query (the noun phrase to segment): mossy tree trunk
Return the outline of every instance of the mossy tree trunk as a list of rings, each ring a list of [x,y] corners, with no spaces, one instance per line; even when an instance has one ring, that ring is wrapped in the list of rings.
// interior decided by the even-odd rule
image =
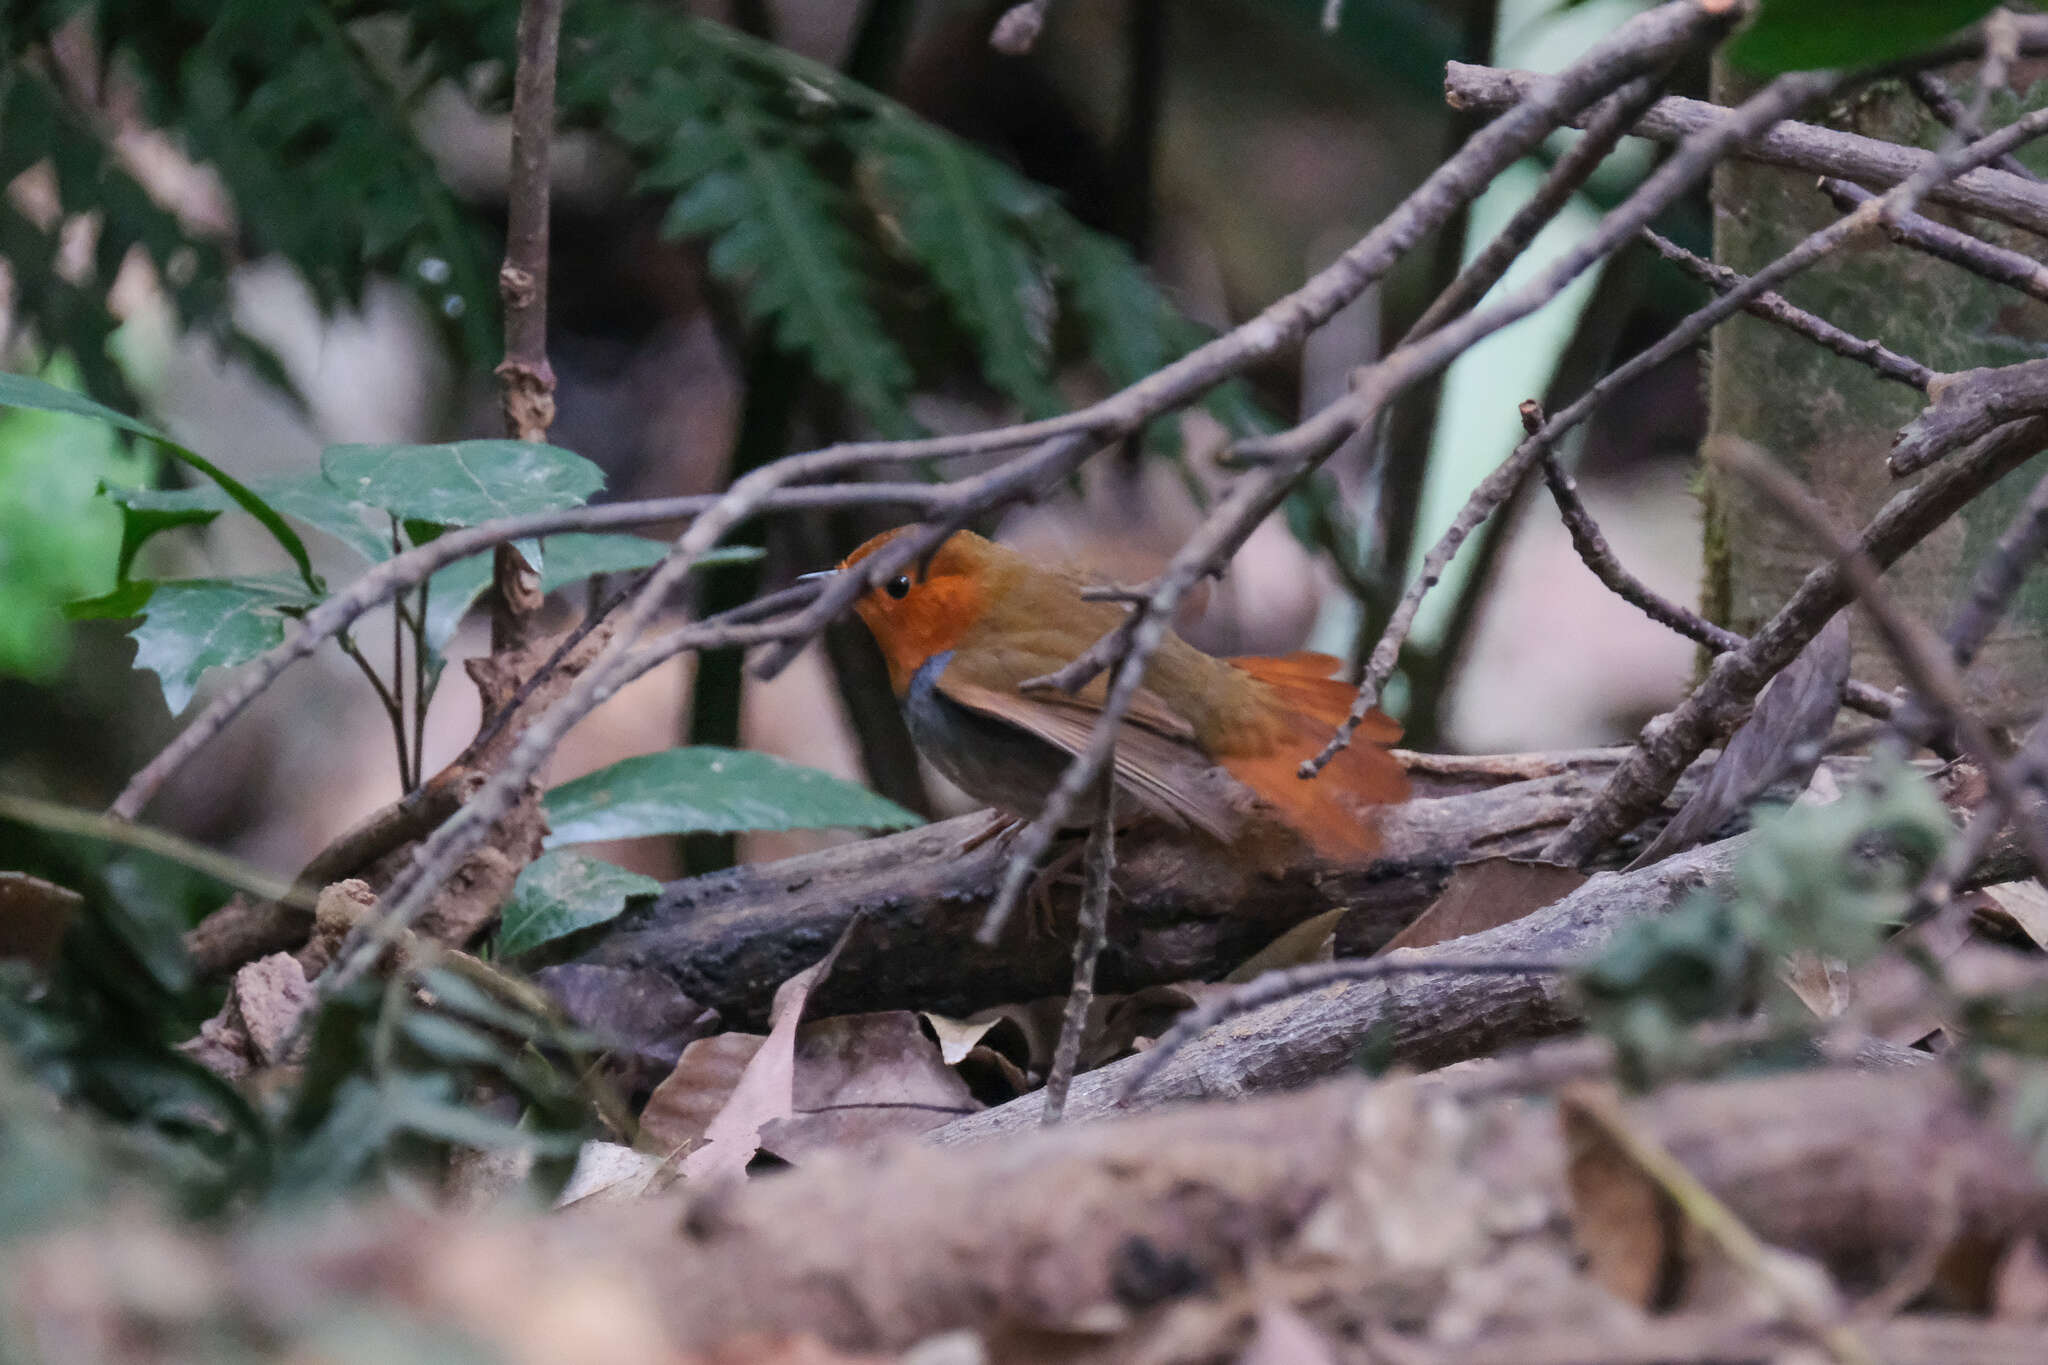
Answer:
[[[1890,477],[1885,462],[1893,434],[1924,406],[1924,396],[1765,322],[1743,315],[1717,331],[1708,376],[1709,432],[1751,441],[1806,479],[1846,529],[1861,525],[1906,482]],[[1860,336],[1872,336],[1942,372],[2007,364],[2048,355],[2048,305],[1871,234],[1790,283],[1786,297]],[[1733,478],[1709,467],[1705,474],[1707,612],[1732,628],[1748,634],[1775,611],[1818,558],[1817,547]],[[1837,215],[1809,174],[1730,162],[1713,184],[1715,256],[1721,263],[1749,274]],[[1896,566],[1886,582],[1908,608],[1936,628],[1944,626],[1966,589],[1970,574],[2041,473],[2038,459],[2008,477]],[[2048,574],[2035,573],[1970,675],[1972,699],[1989,712],[2009,712],[2038,702],[2048,671]],[[1870,136],[1934,147],[1946,131],[1905,87],[1886,82],[1825,113],[1829,125]],[[2048,244],[2021,231],[1925,205],[1923,213],[2046,260]],[[1863,620],[1853,622],[1857,675],[1884,685],[1897,674]],[[1723,69],[1716,73],[1716,99],[1730,105],[1750,91],[1748,81]],[[2017,114],[2021,102],[2001,94],[1985,122],[1996,127]],[[2044,85],[2028,92],[2026,108],[2048,96]],[[2035,151],[2027,163],[2048,170],[2048,153]]]

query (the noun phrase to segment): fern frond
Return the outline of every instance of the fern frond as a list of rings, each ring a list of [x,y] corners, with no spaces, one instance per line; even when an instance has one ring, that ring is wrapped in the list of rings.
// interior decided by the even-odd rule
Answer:
[[[904,405],[913,381],[910,366],[870,301],[863,245],[846,224],[854,208],[845,192],[813,167],[789,133],[764,117],[741,82],[724,83],[714,94],[671,72],[657,72],[632,103],[623,101],[617,126],[623,135],[664,127],[661,156],[641,177],[646,187],[681,191],[664,218],[664,233],[707,240],[712,274],[737,288],[748,317],[769,326],[779,347],[806,357],[821,378],[838,387],[878,428],[896,435],[915,429]]]
[[[1052,297],[1045,270],[1017,226],[1019,217],[1044,208],[1045,195],[943,133],[902,117],[875,119],[872,132],[857,144],[876,163],[878,188],[890,216],[917,263],[930,273],[957,321],[978,344],[980,368],[987,381],[1035,418],[1057,412],[1062,404],[1050,381]]]

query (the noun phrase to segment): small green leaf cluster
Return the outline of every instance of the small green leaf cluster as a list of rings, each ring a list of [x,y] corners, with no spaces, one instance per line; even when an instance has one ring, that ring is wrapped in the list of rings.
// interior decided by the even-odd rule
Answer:
[[[604,486],[601,472],[586,459],[556,447],[505,440],[477,440],[434,445],[336,445],[324,451],[320,473],[243,483],[157,430],[66,389],[28,376],[0,374],[0,408],[91,417],[143,438],[211,481],[196,488],[166,491],[101,480],[100,496],[119,515],[120,535],[112,590],[66,606],[73,619],[136,617],[137,666],[156,672],[172,713],[185,710],[206,672],[236,667],[282,642],[288,622],[323,602],[329,594],[296,527],[318,530],[372,564],[454,527],[580,505]],[[291,570],[260,577],[155,580],[131,575],[138,554],[155,535],[182,527],[202,526],[236,508],[256,517],[291,562]],[[628,534],[573,533],[523,547],[547,591],[594,575],[648,568],[666,552],[664,544]],[[418,622],[436,678],[445,644],[490,581],[489,555],[480,553],[446,566],[427,583]],[[0,637],[11,629],[13,608],[0,607]],[[713,557],[720,562],[759,553],[738,549]],[[23,454],[48,460],[47,450]]]
[[[1800,954],[1857,964],[1873,954],[1909,907],[1912,889],[1938,857],[1953,831],[1946,811],[1926,781],[1903,764],[1888,764],[1832,804],[1757,808],[1751,841],[1740,857],[1728,895],[1697,891],[1672,913],[1624,929],[1575,982],[1594,1025],[1617,1044],[1627,1075],[1640,1084],[1686,1059],[1691,1028],[1756,1007],[1782,1005],[1770,977],[1786,959]]]

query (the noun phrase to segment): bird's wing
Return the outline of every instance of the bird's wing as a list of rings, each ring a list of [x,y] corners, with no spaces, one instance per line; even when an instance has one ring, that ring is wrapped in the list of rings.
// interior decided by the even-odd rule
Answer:
[[[1238,836],[1248,810],[1242,788],[1196,746],[1191,726],[1154,694],[1141,690],[1119,731],[1114,762],[1119,785],[1150,809],[1176,823],[1196,827],[1226,843]],[[936,682],[939,691],[956,703],[1015,726],[1071,755],[1085,748],[1101,710],[1086,700],[1059,694],[1037,695],[986,687],[954,677],[950,669]]]
[[[1230,773],[1279,811],[1283,820],[1330,858],[1357,860],[1377,851],[1380,839],[1374,826],[1374,808],[1404,800],[1409,792],[1404,769],[1386,748],[1401,736],[1400,725],[1377,709],[1368,712],[1352,741],[1311,782],[1300,779],[1299,764],[1317,754],[1345,719],[1356,693],[1351,685],[1330,676],[1338,662],[1328,655],[1305,652],[1276,657],[1238,657],[1227,662],[1273,689],[1283,704],[1267,714],[1281,724],[1259,728],[1253,745],[1217,755]]]

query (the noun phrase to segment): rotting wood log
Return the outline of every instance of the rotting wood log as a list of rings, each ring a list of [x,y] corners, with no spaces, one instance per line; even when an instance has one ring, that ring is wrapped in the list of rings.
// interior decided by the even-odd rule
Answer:
[[[1066,1108],[1067,1119],[1081,1119],[1199,1099],[1233,1097],[1312,1084],[1352,1065],[1363,1042],[1372,1037],[1390,1060],[1428,1071],[1576,1027],[1581,1018],[1566,981],[1555,975],[1429,974],[1346,982],[1263,1007],[1188,1041],[1135,1094],[1125,1094],[1148,1055],[1132,1056],[1077,1077]],[[1399,950],[1436,957],[1548,956],[1589,959],[1623,926],[1673,909],[1694,888],[1726,884],[1751,837],[1743,835],[1681,854],[1632,873],[1600,873],[1568,896],[1515,922],[1423,950]],[[1032,1127],[1039,1120],[1030,1095],[959,1119],[925,1135],[937,1145],[974,1142]],[[1972,874],[1974,885],[2024,874],[2022,861],[2009,837],[2002,840]]]
[[[1747,1302],[1668,1317],[1572,1314],[1564,1296],[1614,1306],[1577,1275],[1564,1236],[1566,1150],[1554,1109],[1515,1098],[1455,1096],[1355,1077],[1296,1094],[1046,1130],[984,1147],[940,1151],[905,1141],[868,1157],[840,1153],[688,1203],[587,1204],[563,1216],[446,1217],[389,1205],[298,1221],[287,1239],[274,1227],[181,1235],[126,1207],[99,1223],[9,1242],[0,1279],[0,1319],[52,1339],[99,1344],[91,1359],[140,1358],[116,1347],[176,1333],[272,1344],[331,1312],[402,1303],[408,1323],[447,1324],[531,1359],[567,1359],[601,1339],[614,1359],[642,1361],[808,1332],[849,1350],[898,1350],[952,1329],[1015,1342],[1045,1328],[1086,1327],[1101,1359],[1169,1313],[1247,1314],[1264,1298],[1327,1286],[1340,1312],[1398,1339],[1401,1360],[1612,1361],[1753,1359],[1749,1343],[1799,1345]],[[1664,1146],[1764,1241],[1819,1260],[1851,1296],[1940,1245],[1980,1247],[1989,1265],[2015,1237],[2048,1231],[2048,1188],[2014,1134],[2007,1079],[1966,1093],[1939,1062],[1899,1073],[1810,1072],[1669,1088],[1623,1107],[1630,1130]],[[1915,1315],[1857,1328],[1879,1358],[1901,1362],[2030,1361],[2016,1334],[2042,1339],[2043,1324]],[[1545,1290],[1452,1344],[1419,1331],[1470,1276],[1514,1257],[1551,1265]],[[181,1294],[168,1308],[163,1296],[134,1267],[176,1267]],[[1448,1231],[1387,1255],[1379,1235],[1388,1228]]]
[[[1188,1042],[1126,1104],[1123,1092],[1146,1058],[1143,1053],[1077,1077],[1067,1109],[1069,1119],[1096,1117],[1124,1108],[1150,1108],[1186,1100],[1244,1095],[1311,1084],[1351,1064],[1364,1039],[1375,1034],[1392,1059],[1424,1070],[1443,1066],[1573,1027],[1580,1018],[1565,981],[1553,975],[1515,976],[1432,974],[1345,983],[1271,1004]],[[1693,889],[1726,880],[1749,837],[1742,836],[1690,851],[1636,872],[1598,874],[1575,892],[1523,919],[1424,950],[1397,951],[1444,958],[1519,955],[1591,956],[1622,925],[1668,911]],[[956,1120],[926,1136],[936,1143],[975,1142],[1035,1124],[1021,1109],[1027,1097]]]
[[[1243,1267],[1275,1256],[1350,1170],[1378,1170],[1376,1217],[1397,1217],[1400,1199],[1428,1203],[1432,1181],[1403,1184],[1400,1163],[1417,1153],[1356,1117],[1372,1083],[1354,1079],[1241,1104],[1202,1104],[1113,1123],[1063,1126],[961,1151],[896,1145],[873,1157],[834,1156],[691,1206],[684,1247],[657,1270],[678,1331],[705,1345],[742,1332],[815,1331],[844,1348],[900,1348],[938,1331],[1009,1324],[1054,1328],[1219,1285]],[[1672,1152],[1766,1242],[1821,1260],[1851,1290],[1874,1286],[1926,1247],[1932,1229],[1952,1230],[1951,1241],[1995,1247],[2048,1227],[2048,1191],[1997,1105],[1974,1105],[1939,1067],[1887,1072],[1820,1071],[1725,1083],[1675,1086],[1626,1107],[1628,1122]],[[1473,1136],[1459,1166],[1489,1183],[1488,1207],[1564,1209],[1562,1141],[1550,1107],[1498,1099],[1467,1105]],[[1418,1218],[1453,1212],[1416,1208]]]
[[[812,1004],[822,1014],[908,1008],[957,1013],[1065,992],[1070,972],[1073,879],[1051,885],[1055,933],[1036,928],[1021,914],[993,949],[972,938],[1008,853],[1001,837],[961,851],[985,820],[975,815],[909,832],[670,884],[654,903],[621,916],[576,962],[578,999],[603,1007],[602,970],[642,984],[650,971],[663,975],[689,1000],[720,1011],[729,1027],[761,1027],[777,985],[820,958],[857,913],[865,921]],[[1362,955],[1381,945],[1431,902],[1456,864],[1482,856],[1531,854],[1599,789],[1625,749],[1476,757],[1404,754],[1417,797],[1381,813],[1381,852],[1365,866],[1331,869],[1297,847],[1266,858],[1141,828],[1119,838],[1110,939],[1097,978],[1109,993],[1221,974],[1300,921],[1336,908],[1351,908],[1339,932],[1339,952]],[[582,1022],[603,1032],[608,1020],[585,1016]]]

